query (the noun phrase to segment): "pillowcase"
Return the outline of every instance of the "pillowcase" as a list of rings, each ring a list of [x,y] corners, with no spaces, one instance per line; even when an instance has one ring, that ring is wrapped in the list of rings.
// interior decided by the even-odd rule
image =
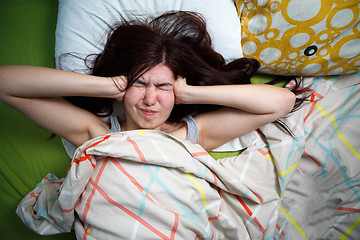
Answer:
[[[241,20],[242,34],[241,44],[244,57],[252,57],[261,62],[262,66],[260,72],[281,75],[298,75],[302,76],[346,74],[359,71],[360,67],[360,1],[354,0],[342,1],[332,0],[235,0]]]
[[[226,61],[230,61],[242,57],[241,46],[241,27],[235,5],[233,0],[175,0],[171,1],[155,0],[79,0],[59,0],[58,18],[56,32],[55,54],[56,62],[56,68],[83,73],[88,73],[83,59],[90,54],[96,54],[101,52],[106,41],[107,35],[106,31],[117,22],[123,18],[130,19],[136,16],[156,16],[168,11],[173,10],[193,11],[202,14],[206,21],[208,31],[212,39],[213,46],[216,51],[223,55]],[[257,136],[256,132],[252,132],[247,135],[234,140],[213,151],[235,151],[243,149],[253,144]],[[116,114],[121,115],[121,106],[115,106]],[[69,57],[67,53],[73,53],[76,57]],[[69,147],[69,143],[63,140],[64,144]]]
[[[242,57],[241,48],[241,30],[235,5],[232,0],[218,0],[214,1],[200,0],[176,0],[172,1],[154,0],[85,0],[59,0],[58,19],[56,33],[56,43],[55,47],[56,67],[71,71],[84,72],[86,68],[82,59],[71,57],[63,57],[59,58],[62,54],[73,53],[79,57],[83,58],[90,54],[101,52],[106,41],[107,36],[106,31],[122,18],[129,19],[139,15],[148,15],[155,16],[167,11],[174,10],[194,11],[202,14],[206,21],[209,33],[213,41],[213,46],[226,60],[230,60]]]

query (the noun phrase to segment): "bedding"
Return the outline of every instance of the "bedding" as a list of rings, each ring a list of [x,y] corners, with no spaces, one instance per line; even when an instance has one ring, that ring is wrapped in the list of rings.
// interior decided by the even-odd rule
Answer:
[[[55,56],[57,68],[61,68],[73,71],[84,72],[85,66],[83,59],[90,54],[98,53],[102,50],[105,43],[109,26],[112,26],[123,18],[126,19],[140,18],[150,16],[157,16],[167,11],[173,10],[194,11],[202,14],[206,21],[208,30],[213,42],[213,47],[228,60],[235,59],[242,56],[241,49],[241,31],[237,12],[232,0],[207,1],[205,0],[180,0],[172,1],[150,0],[145,1],[139,0],[125,0],[121,1],[115,0],[89,0],[85,1],[79,0],[59,0],[59,9],[56,32],[56,37]],[[81,58],[60,58],[63,54],[73,53]]]
[[[226,162],[235,163],[243,170],[243,180],[255,175],[255,179],[261,177],[258,173],[264,169],[260,168],[258,172],[248,172],[253,168],[251,155],[262,153],[260,167],[273,169],[278,180],[272,182],[273,186],[280,186],[275,200],[269,202],[277,205],[271,219],[259,217],[267,204],[260,204],[255,201],[242,198],[244,204],[238,201],[243,208],[241,225],[249,229],[245,233],[262,231],[258,221],[270,239],[359,239],[360,234],[359,195],[359,129],[359,72],[352,74],[327,77],[306,77],[307,81],[314,81],[313,86],[312,102],[308,103],[303,111],[304,122],[296,120],[290,125],[293,129],[298,121],[300,130],[294,131],[299,135],[303,134],[305,143],[300,142],[303,149],[294,144],[289,150],[303,152],[299,161],[294,163],[291,158],[277,159],[281,152],[281,146],[288,144],[287,137],[283,138],[271,130],[273,126],[265,126],[256,133],[259,142],[244,152],[240,151],[209,153],[226,167]],[[75,233],[71,233],[47,236],[40,236],[32,231],[16,216],[15,209],[19,202],[50,171],[60,178],[66,175],[69,165],[69,160],[58,137],[50,139],[51,133],[35,125],[12,109],[0,103],[0,219],[1,239],[75,239]],[[0,64],[26,64],[53,67],[56,18],[59,1],[54,0],[5,0],[0,2],[0,29],[4,36],[0,40]],[[252,82],[263,82],[273,78],[273,75],[262,74],[254,77]],[[275,164],[278,160],[286,162],[290,159],[285,171],[278,171]],[[230,33],[238,32],[239,28],[235,26],[236,31]],[[230,50],[239,55],[237,50]],[[195,193],[200,190],[196,186]],[[223,35],[228,37],[228,31]],[[245,186],[251,189],[255,186]],[[293,120],[287,119],[289,124]],[[269,1],[257,1],[264,3]],[[232,16],[233,10],[229,10]],[[347,1],[353,3],[358,1]]]
[[[18,206],[17,213],[29,227],[41,234],[51,234],[70,231],[73,224],[78,239],[111,239],[115,238],[132,239],[157,238],[168,239],[355,239],[360,235],[360,220],[359,201],[360,177],[359,146],[360,74],[339,77],[304,79],[305,85],[312,82],[311,102],[283,120],[295,136],[285,133],[273,124],[267,124],[259,129],[256,143],[237,156],[215,160],[198,145],[152,130],[139,130],[105,135],[89,141],[78,149],[66,177],[62,180],[49,173]]]
[[[266,1],[244,0],[235,0],[241,20],[241,43],[244,56],[254,58],[263,63],[260,72],[279,75],[311,76],[318,75],[337,75],[358,72],[360,68],[360,2],[356,0],[343,1],[331,0],[286,0]]]
[[[330,77],[319,77],[314,79],[312,97],[304,121],[304,129],[305,145],[301,159],[293,170],[293,176],[282,196],[282,201],[279,213],[278,225],[279,229],[274,235],[274,239],[359,239],[360,235],[360,151],[360,144],[359,140],[360,134],[360,73]]]

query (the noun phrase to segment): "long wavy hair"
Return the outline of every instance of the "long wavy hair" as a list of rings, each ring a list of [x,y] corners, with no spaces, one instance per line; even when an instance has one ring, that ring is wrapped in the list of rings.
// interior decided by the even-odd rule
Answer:
[[[200,14],[186,11],[178,11],[174,12],[168,12],[154,18],[140,19],[129,21],[123,20],[112,28],[103,51],[96,55],[90,67],[91,74],[98,76],[109,77],[123,75],[128,78],[128,88],[149,69],[160,63],[164,64],[170,68],[175,76],[181,76],[186,78],[187,84],[200,86],[205,85],[250,84],[251,77],[261,65],[257,60],[248,58],[240,58],[227,63],[223,57],[213,49],[211,39],[206,29],[206,22]],[[69,97],[69,101],[99,116],[110,115],[113,111],[113,99],[84,97]],[[208,105],[180,105],[174,106],[168,121],[179,121],[186,116],[216,109],[220,106]],[[294,88],[298,87],[298,82]]]

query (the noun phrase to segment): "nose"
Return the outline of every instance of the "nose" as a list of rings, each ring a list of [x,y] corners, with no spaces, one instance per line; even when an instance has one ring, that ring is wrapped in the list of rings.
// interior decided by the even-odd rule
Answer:
[[[144,104],[148,106],[152,106],[155,105],[156,101],[157,101],[156,96],[156,89],[152,87],[148,87],[145,92],[145,95],[143,100]]]

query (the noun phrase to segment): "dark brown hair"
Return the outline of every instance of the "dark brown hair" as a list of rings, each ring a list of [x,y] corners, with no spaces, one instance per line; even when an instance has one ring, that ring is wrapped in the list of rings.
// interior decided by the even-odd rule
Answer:
[[[254,59],[242,58],[226,63],[223,57],[213,49],[211,39],[206,29],[206,24],[203,18],[198,13],[183,11],[168,12],[156,18],[138,19],[130,21],[122,20],[117,26],[112,27],[104,49],[100,54],[95,55],[91,68],[91,74],[98,76],[110,77],[122,75],[128,77],[128,87],[149,69],[160,63],[167,65],[175,75],[185,77],[188,85],[214,85],[237,84],[251,84],[250,79],[260,66],[259,62]],[[110,115],[113,110],[113,100],[104,98],[76,97],[69,98],[74,104],[98,115]],[[186,116],[216,109],[219,106],[207,105],[175,105],[168,121],[179,121]]]
[[[127,77],[129,86],[150,68],[160,63],[167,65],[176,76],[186,77],[188,85],[250,84],[250,77],[256,72],[260,65],[256,60],[245,58],[235,60],[227,64],[222,56],[213,50],[211,39],[206,29],[206,24],[204,20],[198,13],[182,11],[179,12],[168,12],[158,17],[151,19],[137,19],[130,21],[123,20],[112,28],[103,51],[96,55],[91,65],[91,75],[109,77],[123,75]],[[113,100],[104,98],[78,97],[68,97],[69,101],[97,115],[108,115],[112,113]],[[175,105],[168,121],[178,121],[187,115],[193,114],[214,109],[217,106],[179,105]]]

